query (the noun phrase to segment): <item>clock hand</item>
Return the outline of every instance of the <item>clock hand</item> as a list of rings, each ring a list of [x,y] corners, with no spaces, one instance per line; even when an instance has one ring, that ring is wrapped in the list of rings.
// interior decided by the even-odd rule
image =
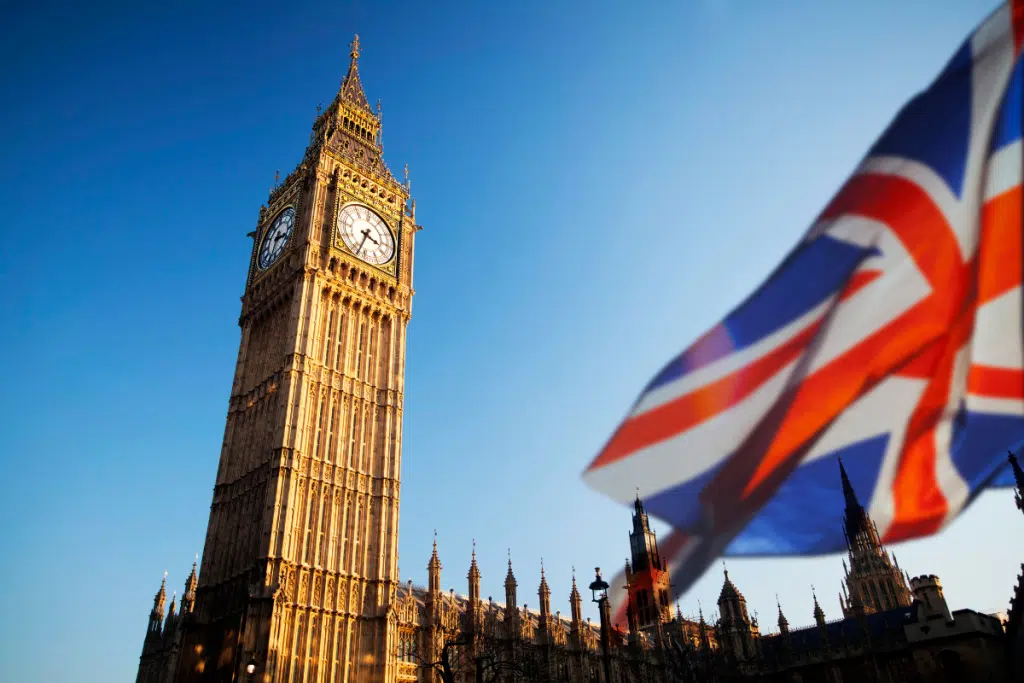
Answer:
[[[358,255],[361,251],[365,243],[368,236],[368,231],[364,229],[363,234],[363,239],[360,243],[358,248],[356,250],[356,255]]]

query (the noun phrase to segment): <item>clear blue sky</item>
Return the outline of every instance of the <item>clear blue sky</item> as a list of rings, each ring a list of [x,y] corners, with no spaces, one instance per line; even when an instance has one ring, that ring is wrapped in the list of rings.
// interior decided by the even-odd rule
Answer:
[[[0,31],[0,83],[6,96],[0,123],[0,205],[4,210],[0,256],[5,477],[1,480],[0,681],[99,682],[133,679],[153,594],[165,569],[179,591],[204,536],[239,335],[237,319],[254,224],[277,168],[286,173],[301,158],[317,103],[330,101],[346,68],[352,33],[363,38],[362,76],[369,98],[383,102],[385,157],[396,173],[408,162],[423,231],[417,239],[415,304],[409,339],[400,553],[401,577],[423,582],[435,526],[447,586],[463,591],[472,538],[476,538],[485,594],[499,595],[509,546],[525,603],[535,604],[541,556],[559,608],[567,612],[571,568],[618,567],[627,553],[628,512],[583,487],[579,476],[651,374],[752,290],[789,249],[903,102],[929,82],[964,37],[995,6],[993,0],[879,0],[854,3],[725,1],[640,3],[582,2],[370,3],[322,3],[24,3],[9,9]],[[1005,610],[1021,560],[1024,521],[1003,490],[986,495],[942,537],[896,548],[906,570],[940,574],[953,607]],[[776,591],[793,624],[812,623],[810,585],[814,582],[829,617],[838,617],[839,557],[810,560],[732,561],[730,572],[766,625],[773,621]],[[721,573],[712,571],[681,603],[688,613],[717,599]]]

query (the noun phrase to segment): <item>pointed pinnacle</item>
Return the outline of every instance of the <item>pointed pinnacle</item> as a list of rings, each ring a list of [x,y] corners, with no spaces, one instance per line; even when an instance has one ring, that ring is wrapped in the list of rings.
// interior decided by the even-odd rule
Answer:
[[[351,50],[350,54],[353,64],[357,61],[361,53],[360,48],[360,43],[358,34],[355,34],[353,41],[350,45]]]

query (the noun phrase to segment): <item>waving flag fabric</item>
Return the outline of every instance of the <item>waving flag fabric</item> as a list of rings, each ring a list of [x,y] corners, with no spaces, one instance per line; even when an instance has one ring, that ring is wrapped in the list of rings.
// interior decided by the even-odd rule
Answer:
[[[1010,484],[1004,452],[1024,438],[1024,340],[1022,336],[1022,122],[1024,0],[998,8],[964,43],[931,86],[906,105],[790,255],[754,294],[658,373],[583,477],[588,485],[628,504],[638,489],[649,511],[675,529],[661,544],[679,593],[685,592],[720,555],[811,555],[842,550],[840,479],[836,460],[841,457],[857,492],[888,542],[930,535],[951,521],[986,486]],[[625,591],[614,590],[616,623],[623,621]]]

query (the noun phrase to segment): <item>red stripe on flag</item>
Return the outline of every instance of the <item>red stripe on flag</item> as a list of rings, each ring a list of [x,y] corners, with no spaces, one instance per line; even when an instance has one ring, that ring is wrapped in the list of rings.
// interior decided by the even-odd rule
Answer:
[[[1008,399],[1024,399],[1024,373],[1021,369],[1005,368],[982,365],[972,365],[969,371],[967,386],[968,393],[980,397]]]
[[[844,301],[850,299],[859,291],[882,275],[882,271],[872,270],[862,270],[854,273],[842,293],[839,300]]]
[[[1016,52],[1019,54],[1024,41],[1024,1],[1020,0],[1011,0],[1012,14],[1012,28]]]
[[[820,327],[820,320],[804,330],[784,344],[756,361],[728,375],[645,413],[629,419],[622,424],[606,447],[591,464],[589,469],[605,466],[642,449],[668,439],[697,425],[732,407],[747,397],[802,353]]]
[[[982,209],[980,238],[978,256],[979,269],[978,278],[978,298],[982,305],[1021,285],[1023,244],[1022,236],[1022,188],[1017,186],[987,201]]]

